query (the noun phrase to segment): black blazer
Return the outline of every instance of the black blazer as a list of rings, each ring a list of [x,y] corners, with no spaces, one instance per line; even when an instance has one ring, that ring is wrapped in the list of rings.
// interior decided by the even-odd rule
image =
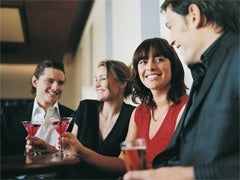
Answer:
[[[204,79],[195,102],[190,111],[184,113],[183,117],[185,122],[182,125],[182,131],[178,130],[178,136],[174,136],[165,153],[157,156],[154,161],[154,168],[163,165],[173,165],[194,166],[194,171],[196,179],[239,179],[239,146],[240,148],[239,141],[239,122],[240,120],[239,115],[240,77],[239,73],[240,65],[240,43],[238,34],[226,33],[222,38],[215,51],[210,66]]]
[[[22,120],[30,121],[31,119],[32,112],[33,108],[33,102],[32,102],[28,104],[23,106],[24,105],[10,107],[3,109],[1,109],[1,140],[0,144],[1,148],[1,155],[10,155],[23,154],[25,149],[25,145],[26,143],[25,138],[27,135],[27,133],[21,122]],[[72,116],[74,111],[71,109],[67,107],[60,104],[59,105],[59,111],[61,116]],[[72,128],[73,120],[72,123],[68,130],[69,132]]]

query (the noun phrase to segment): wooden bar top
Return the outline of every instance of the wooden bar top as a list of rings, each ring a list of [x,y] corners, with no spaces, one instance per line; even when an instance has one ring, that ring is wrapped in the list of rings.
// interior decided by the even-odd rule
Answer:
[[[38,174],[55,173],[59,172],[62,168],[66,167],[67,168],[73,165],[80,163],[80,159],[72,155],[73,156],[64,156],[64,157],[57,155],[48,154],[44,154],[42,155],[33,156],[25,155],[11,156],[1,157],[1,177],[13,177],[24,174]]]

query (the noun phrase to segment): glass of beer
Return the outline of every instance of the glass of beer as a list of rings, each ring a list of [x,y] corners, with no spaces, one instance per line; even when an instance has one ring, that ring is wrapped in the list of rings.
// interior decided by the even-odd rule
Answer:
[[[139,138],[129,141],[125,141],[120,144],[121,145],[121,149],[124,155],[124,159],[126,168],[128,171],[133,170],[140,170],[147,169],[148,167],[147,159],[146,154],[146,148],[147,148],[145,139],[141,138]]]

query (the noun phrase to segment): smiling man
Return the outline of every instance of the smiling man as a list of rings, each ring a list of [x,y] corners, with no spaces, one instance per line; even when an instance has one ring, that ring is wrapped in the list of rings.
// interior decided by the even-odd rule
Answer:
[[[31,90],[32,94],[35,95],[35,99],[31,102],[29,104],[12,107],[9,107],[5,109],[1,109],[1,155],[8,155],[23,154],[25,149],[26,139],[27,133],[20,121],[42,121],[43,123],[36,135],[40,137],[43,140],[52,145],[55,145],[57,140],[57,133],[54,129],[51,124],[48,123],[46,118],[47,111],[53,107],[56,109],[56,116],[70,116],[73,114],[73,110],[65,106],[61,105],[58,101],[61,97],[64,90],[64,85],[66,81],[65,73],[64,69],[64,65],[60,62],[52,60],[45,60],[37,66],[31,80],[32,87]]]

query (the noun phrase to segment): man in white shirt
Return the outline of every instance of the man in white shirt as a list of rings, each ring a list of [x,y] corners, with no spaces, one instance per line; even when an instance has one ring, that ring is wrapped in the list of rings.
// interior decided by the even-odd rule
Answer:
[[[64,85],[66,81],[64,66],[61,62],[52,60],[45,60],[37,66],[32,78],[32,87],[31,91],[35,96],[34,101],[26,105],[22,105],[13,107],[9,107],[1,110],[1,151],[2,155],[8,155],[23,154],[25,149],[27,132],[21,123],[21,121],[34,121],[41,120],[43,123],[36,135],[37,136],[46,142],[54,146],[57,140],[57,133],[53,127],[50,123],[49,118],[53,116],[72,116],[73,110],[65,106],[61,105],[58,101],[61,97],[64,90]],[[67,131],[71,131],[72,126],[71,125]]]

